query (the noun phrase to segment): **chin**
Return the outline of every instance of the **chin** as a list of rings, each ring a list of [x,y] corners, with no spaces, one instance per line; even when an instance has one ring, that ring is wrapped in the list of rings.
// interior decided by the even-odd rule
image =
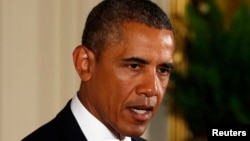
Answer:
[[[127,128],[127,130],[123,132],[123,135],[127,136],[138,137],[140,136],[145,132],[146,128],[147,127],[134,127],[136,128],[131,128],[128,130]]]

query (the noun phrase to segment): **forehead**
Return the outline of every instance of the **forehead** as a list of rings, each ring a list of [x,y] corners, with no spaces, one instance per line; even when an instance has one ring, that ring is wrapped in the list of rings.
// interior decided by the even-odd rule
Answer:
[[[155,59],[155,58],[167,61],[172,61],[172,57],[174,50],[174,39],[173,32],[169,30],[163,29],[155,29],[157,28],[147,26],[143,24],[132,22],[128,23],[126,23],[122,26],[121,31],[122,31],[121,40],[118,42],[110,44],[110,48],[109,46],[105,52],[104,50],[105,57],[109,56],[124,57],[138,57],[150,60],[151,59]]]
[[[157,54],[173,53],[175,45],[174,43],[174,39],[173,32],[169,30],[163,29],[157,29],[153,27],[149,27],[143,24],[135,23],[128,23],[123,26],[123,39],[121,43],[127,51],[131,50],[129,51],[141,50],[142,53],[148,51],[150,51],[147,53],[159,53]]]

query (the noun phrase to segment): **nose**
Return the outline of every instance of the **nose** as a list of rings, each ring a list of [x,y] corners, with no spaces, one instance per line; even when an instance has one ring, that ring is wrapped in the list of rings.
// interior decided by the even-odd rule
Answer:
[[[139,85],[138,86],[136,90],[137,94],[142,94],[146,96],[147,97],[151,97],[157,95],[159,93],[160,83],[156,73],[149,73],[149,74],[142,76],[142,78]]]

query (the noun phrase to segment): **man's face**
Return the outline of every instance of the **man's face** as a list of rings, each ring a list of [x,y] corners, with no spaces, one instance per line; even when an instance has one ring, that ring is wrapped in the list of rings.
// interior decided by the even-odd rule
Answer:
[[[91,111],[102,122],[114,133],[123,136],[138,136],[142,135],[146,128],[149,121],[155,114],[161,103],[168,84],[170,72],[172,68],[173,64],[174,40],[172,31],[166,30],[161,30],[138,23],[128,23],[124,25],[123,35],[121,42],[112,44],[105,49],[99,61],[95,62],[89,83],[91,95],[89,100],[92,106]]]

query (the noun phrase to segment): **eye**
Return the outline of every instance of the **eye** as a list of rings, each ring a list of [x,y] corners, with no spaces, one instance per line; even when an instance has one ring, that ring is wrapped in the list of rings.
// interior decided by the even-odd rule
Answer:
[[[160,67],[158,70],[158,72],[162,75],[166,75],[170,74],[171,70],[171,69],[164,67]]]
[[[133,70],[140,70],[142,68],[138,65],[140,64],[129,64],[129,68]]]

